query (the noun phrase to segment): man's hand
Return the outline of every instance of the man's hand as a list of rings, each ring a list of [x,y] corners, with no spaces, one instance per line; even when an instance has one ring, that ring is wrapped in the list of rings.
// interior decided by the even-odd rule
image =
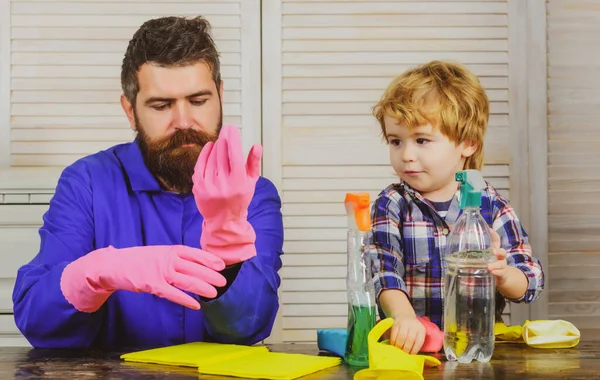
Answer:
[[[241,138],[238,127],[225,125],[221,130],[219,137],[216,142],[209,142],[203,148],[198,158],[193,176],[193,192],[198,209],[204,219],[200,244],[202,248],[222,258],[227,265],[238,263],[246,260],[256,255],[254,244],[256,237],[254,230],[247,219],[249,205],[254,195],[255,187],[259,177],[262,149],[261,145],[254,145],[250,151],[245,163]]]
[[[63,271],[60,284],[61,290],[67,301],[81,312],[96,312],[114,291],[121,290],[150,293],[196,310],[201,308],[197,301],[181,290],[186,290],[206,298],[213,298],[217,296],[217,287],[226,286],[226,279],[219,273],[225,266],[223,260],[205,251],[181,245],[171,246],[143,246],[117,249],[111,246],[93,251],[68,264]]]

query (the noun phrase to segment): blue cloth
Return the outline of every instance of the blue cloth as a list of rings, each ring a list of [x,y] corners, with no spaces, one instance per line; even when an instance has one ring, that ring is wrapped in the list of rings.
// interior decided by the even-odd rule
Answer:
[[[319,350],[327,351],[335,354],[343,358],[345,354],[348,335],[347,329],[343,328],[331,328],[327,329],[317,329],[317,342]]]
[[[15,322],[19,329],[33,346],[39,348],[65,348],[84,347],[145,349],[194,341],[211,341],[240,344],[253,344],[269,336],[279,307],[277,290],[280,284],[279,274],[283,242],[283,229],[280,198],[274,184],[262,177],[258,180],[254,197],[250,205],[248,218],[256,232],[257,256],[241,264],[234,281],[219,298],[201,303],[201,309],[196,311],[147,293],[116,291],[99,310],[93,313],[81,313],[69,304],[62,294],[59,283],[62,272],[67,264],[94,250],[112,245],[116,248],[151,245],[170,245],[181,244],[199,248],[203,217],[199,213],[192,194],[181,195],[161,190],[158,182],[145,165],[136,141],[116,146],[79,160],[63,171],[40,230],[41,247],[36,257],[18,270],[13,296]],[[201,301],[198,296],[189,294]]]

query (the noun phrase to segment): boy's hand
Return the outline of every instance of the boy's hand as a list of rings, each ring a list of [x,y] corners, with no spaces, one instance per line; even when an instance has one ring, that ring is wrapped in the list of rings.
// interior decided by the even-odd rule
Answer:
[[[398,317],[394,318],[394,323],[390,332],[390,345],[394,345],[400,348],[410,354],[418,354],[424,342],[426,334],[426,329],[422,322],[413,316],[407,317]]]
[[[501,286],[505,283],[508,277],[508,266],[506,258],[507,254],[506,250],[502,249],[500,245],[500,238],[496,231],[490,228],[491,238],[492,236],[491,247],[497,260],[497,261],[488,264],[488,269],[492,275],[496,276],[496,285]]]

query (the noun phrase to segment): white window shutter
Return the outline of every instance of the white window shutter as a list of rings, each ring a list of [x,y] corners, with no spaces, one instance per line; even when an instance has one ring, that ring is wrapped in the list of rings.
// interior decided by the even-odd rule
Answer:
[[[65,3],[53,1],[29,2],[11,1],[11,86],[10,165],[14,167],[27,166],[65,166],[79,158],[122,142],[131,141],[134,137],[119,103],[120,89],[120,68],[127,43],[137,28],[148,19],[165,15],[204,16],[211,22],[215,39],[221,54],[222,74],[225,85],[224,122],[242,126],[245,145],[260,142],[260,116],[256,102],[260,100],[260,86],[255,84],[260,68],[259,15],[260,1],[238,1],[153,2],[127,1],[107,5],[96,1]]]
[[[216,43],[221,54],[222,76],[224,80],[224,123],[241,127],[244,148],[247,152],[251,145],[261,142],[260,73],[260,0],[188,0],[166,1],[130,0],[106,4],[95,0],[64,1],[46,0],[31,2],[16,0],[0,0],[0,264],[0,314],[4,313],[6,318],[0,320],[0,345],[23,343],[22,338],[13,323],[11,296],[17,269],[37,255],[40,243],[38,231],[61,170],[79,158],[120,143],[134,140],[134,136],[119,103],[121,62],[128,42],[137,28],[148,19],[162,16],[177,15],[191,17],[202,15],[211,22]]]
[[[346,327],[347,313],[345,283],[346,219],[343,201],[346,192],[368,191],[374,201],[379,192],[397,179],[389,163],[388,148],[381,139],[379,126],[371,111],[392,78],[410,67],[436,59],[457,61],[464,64],[479,76],[491,100],[490,128],[486,138],[486,166],[483,173],[504,195],[509,195],[509,164],[511,160],[509,145],[508,17],[506,1],[387,2],[314,0],[294,1],[265,0],[263,6],[263,56],[263,103],[265,151],[272,159],[265,169],[279,184],[282,193],[285,231],[284,262],[282,277],[280,324],[281,330],[276,339],[286,342],[315,342],[318,328]]]

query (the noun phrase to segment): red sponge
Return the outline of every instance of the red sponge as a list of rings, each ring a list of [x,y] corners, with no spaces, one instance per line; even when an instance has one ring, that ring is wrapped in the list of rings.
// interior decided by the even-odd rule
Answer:
[[[436,353],[440,351],[443,347],[444,333],[440,330],[438,326],[432,322],[430,320],[427,316],[418,316],[418,318],[425,327],[426,329],[426,335],[424,343],[420,351],[423,352]]]

